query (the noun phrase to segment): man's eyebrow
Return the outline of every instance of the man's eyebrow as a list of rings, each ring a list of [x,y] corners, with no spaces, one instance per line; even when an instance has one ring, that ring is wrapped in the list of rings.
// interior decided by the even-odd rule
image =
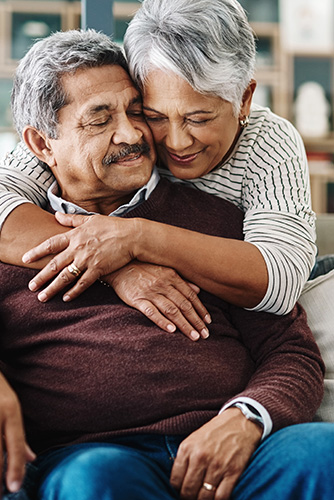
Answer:
[[[102,104],[100,105],[94,105],[87,109],[84,113],[85,116],[91,116],[96,114],[102,111],[111,111],[117,107],[115,106],[111,106],[107,104]],[[142,100],[140,96],[137,96],[130,100],[129,105],[129,106],[138,104],[142,104]]]
[[[131,105],[142,104],[142,99],[140,95],[139,95],[135,97],[129,102],[130,107]]]
[[[94,115],[102,111],[108,111],[112,110],[111,106],[107,105],[108,104],[103,104],[101,105],[94,105],[85,110],[83,114],[84,117],[89,117]]]

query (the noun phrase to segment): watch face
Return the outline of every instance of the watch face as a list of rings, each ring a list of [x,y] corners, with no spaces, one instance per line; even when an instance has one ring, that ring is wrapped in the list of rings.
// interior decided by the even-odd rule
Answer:
[[[264,423],[262,418],[258,411],[255,408],[251,407],[245,403],[236,403],[234,406],[240,409],[244,416],[249,420],[259,425],[263,428],[264,428]]]

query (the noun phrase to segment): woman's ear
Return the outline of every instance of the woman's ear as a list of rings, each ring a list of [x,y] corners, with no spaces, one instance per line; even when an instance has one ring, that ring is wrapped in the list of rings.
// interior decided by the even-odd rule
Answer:
[[[28,126],[24,128],[22,136],[25,143],[32,153],[51,168],[56,166],[56,161],[54,156],[50,139],[42,133],[33,127]]]
[[[252,100],[255,90],[257,84],[255,80],[253,79],[252,79],[246,89],[243,96],[242,103],[240,111],[240,117],[245,118],[243,117],[249,116],[251,107]]]

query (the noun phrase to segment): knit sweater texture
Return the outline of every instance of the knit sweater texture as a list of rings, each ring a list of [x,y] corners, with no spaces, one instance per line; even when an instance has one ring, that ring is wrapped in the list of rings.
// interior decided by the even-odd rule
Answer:
[[[275,430],[287,425],[311,420],[322,399],[324,369],[320,354],[307,325],[305,312],[298,304],[290,314],[280,317],[267,313],[248,311],[229,304],[204,291],[200,291],[200,297],[213,318],[208,339],[192,342],[179,332],[169,334],[162,331],[139,312],[124,304],[111,289],[98,282],[74,301],[65,304],[60,296],[46,303],[40,303],[35,295],[28,290],[27,283],[35,274],[34,270],[0,264],[0,289],[1,363],[3,371],[21,401],[28,443],[38,453],[56,447],[82,442],[101,441],[109,442],[117,435],[136,433],[189,434],[216,415],[222,405],[236,396],[251,397],[263,404],[270,414]],[[230,202],[162,179],[148,200],[130,212],[126,217],[141,217],[217,236],[242,240],[243,213]]]

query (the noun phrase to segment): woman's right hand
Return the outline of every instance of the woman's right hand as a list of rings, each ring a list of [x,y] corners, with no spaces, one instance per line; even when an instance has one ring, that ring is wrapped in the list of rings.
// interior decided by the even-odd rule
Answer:
[[[103,282],[111,286],[122,300],[130,306],[140,311],[164,331],[171,333],[178,329],[189,338],[196,341],[201,337],[206,338],[210,335],[207,326],[211,321],[210,315],[198,297],[199,287],[185,281],[171,268],[133,261],[122,268],[104,277]]]

